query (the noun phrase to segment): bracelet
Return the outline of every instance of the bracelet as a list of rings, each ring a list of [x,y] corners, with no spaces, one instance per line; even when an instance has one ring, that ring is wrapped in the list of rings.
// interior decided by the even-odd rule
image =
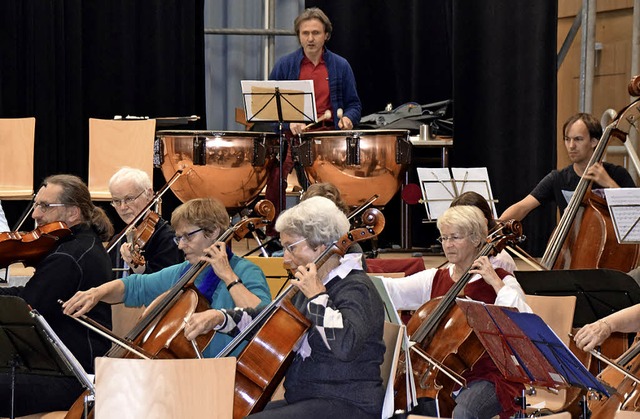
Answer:
[[[612,334],[613,332],[613,330],[611,326],[608,322],[608,321],[603,318],[603,319],[598,320],[607,326],[609,330],[609,334]]]
[[[238,284],[242,284],[243,283],[241,279],[239,278],[234,281],[228,284],[227,286],[227,290],[229,290],[234,286]]]

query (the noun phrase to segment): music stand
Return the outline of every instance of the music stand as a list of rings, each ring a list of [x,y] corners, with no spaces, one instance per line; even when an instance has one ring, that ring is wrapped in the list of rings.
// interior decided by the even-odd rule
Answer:
[[[424,200],[425,207],[429,221],[435,221],[444,211],[450,207],[452,201],[465,192],[471,191],[476,192],[485,198],[489,204],[495,217],[496,215],[495,202],[492,192],[488,174],[486,166],[477,168],[417,168],[417,171]]]
[[[613,188],[604,190],[609,210],[614,226],[616,237],[619,243],[640,243],[640,190],[637,188]]]
[[[502,308],[505,314],[528,336],[530,340],[543,355],[547,361],[551,364],[557,373],[561,375],[566,382],[573,386],[582,388],[591,391],[596,391],[605,396],[610,397],[609,390],[597,379],[590,372],[542,319],[538,316],[532,313],[521,313]],[[583,417],[589,417],[587,403],[583,400]]]
[[[283,181],[286,177],[283,173],[283,164],[285,157],[284,139],[283,127],[284,123],[299,122],[315,122],[317,117],[316,111],[313,80],[256,81],[242,80],[241,84],[244,108],[247,122],[278,122],[279,146],[279,201],[277,207],[277,214],[283,210],[283,186]]]
[[[76,377],[84,387],[93,394],[94,390],[92,381],[77,360],[66,347],[40,314],[36,310],[31,310],[23,299],[13,296],[1,296],[0,301],[0,372],[10,373],[11,379],[11,418],[14,419],[15,385],[16,373],[27,374],[72,377]]]
[[[516,271],[515,276],[526,294],[535,295],[558,296],[575,295],[577,299],[573,327],[581,327],[587,324],[592,323],[612,313],[633,305],[640,303],[640,287],[633,278],[623,272],[607,269],[586,269],[582,270],[521,271]]]

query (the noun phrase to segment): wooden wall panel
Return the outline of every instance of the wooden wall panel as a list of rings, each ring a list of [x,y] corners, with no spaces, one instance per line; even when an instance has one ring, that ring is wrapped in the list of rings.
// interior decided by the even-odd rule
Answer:
[[[601,117],[604,111],[610,108],[619,111],[631,101],[626,89],[630,79],[632,26],[633,0],[597,0],[596,41],[602,48],[596,52],[596,64],[593,91],[593,113],[597,118]],[[578,111],[579,101],[579,93],[581,30],[579,30],[563,63],[558,72],[558,86],[557,139],[558,159],[557,166],[561,168],[569,164],[563,142],[562,124],[569,116]],[[558,0],[558,51],[564,41],[576,14],[581,9],[582,0]],[[624,164],[623,157],[608,156],[606,160],[619,164]],[[616,140],[610,144],[620,146],[620,142]]]

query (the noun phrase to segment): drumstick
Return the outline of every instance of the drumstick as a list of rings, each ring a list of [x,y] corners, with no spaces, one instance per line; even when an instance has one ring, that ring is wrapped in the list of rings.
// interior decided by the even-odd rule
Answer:
[[[302,131],[305,131],[315,125],[325,120],[327,120],[331,118],[331,111],[327,109],[321,117],[319,117],[317,121],[309,124],[304,127],[303,127]]]
[[[337,113],[338,120],[341,120],[343,116],[343,110],[342,108],[338,108]]]

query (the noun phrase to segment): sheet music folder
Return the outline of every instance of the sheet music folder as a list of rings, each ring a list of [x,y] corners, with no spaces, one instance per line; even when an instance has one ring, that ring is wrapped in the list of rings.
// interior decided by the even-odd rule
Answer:
[[[592,375],[540,317],[531,313],[522,313],[502,308],[503,312],[516,323],[521,330],[528,336],[530,340],[538,349],[557,372],[571,385],[597,391],[609,397],[607,389]]]
[[[575,295],[577,298],[573,326],[580,327],[598,320],[612,313],[633,305],[640,303],[640,287],[633,278],[623,272],[607,269],[586,269],[582,270],[519,271],[515,271],[515,276],[526,294],[534,295],[557,296]]]

